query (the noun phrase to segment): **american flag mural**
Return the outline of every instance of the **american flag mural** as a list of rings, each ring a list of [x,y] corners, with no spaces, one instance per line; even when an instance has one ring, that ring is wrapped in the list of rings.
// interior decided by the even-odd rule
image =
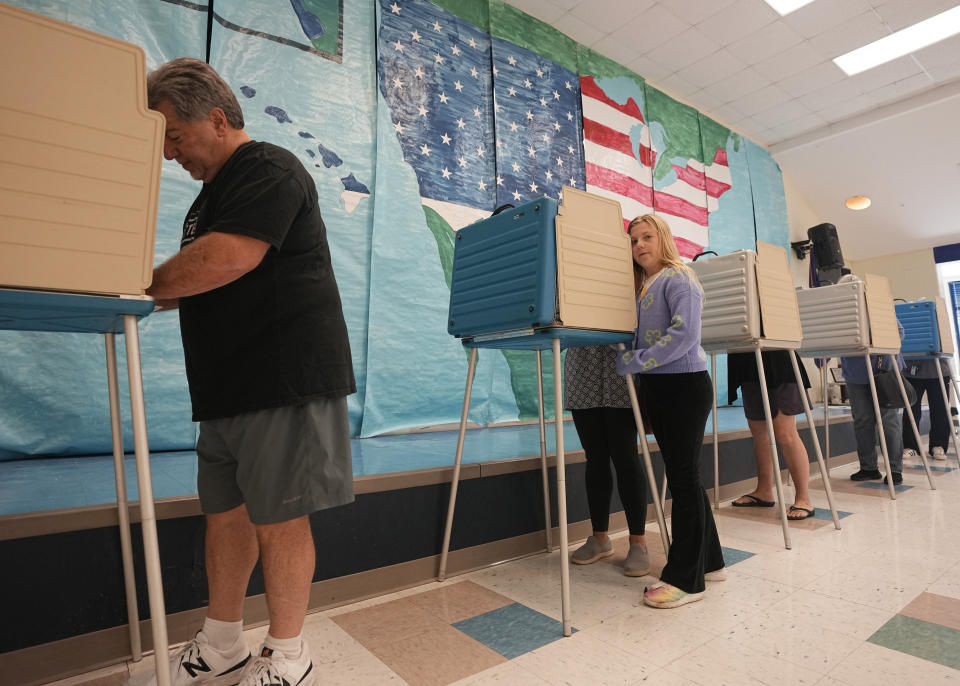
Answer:
[[[497,204],[516,204],[545,195],[559,199],[562,185],[584,188],[584,169],[581,126],[580,89],[576,74],[525,49],[503,40],[493,38],[494,113],[497,156]]]
[[[620,103],[609,95],[595,77],[586,74],[580,78],[582,94],[585,166],[587,190],[620,201],[626,225],[635,216],[654,211],[667,217],[682,257],[693,257],[708,245],[708,213],[718,208],[718,198],[732,186],[725,150],[717,149],[709,166],[700,161],[700,147],[696,146],[696,156],[672,156],[668,136],[683,130],[683,122],[672,121],[670,132],[661,122],[650,123],[644,103],[630,96]],[[690,111],[692,132],[697,133],[695,114]],[[644,100],[638,89],[639,100]]]
[[[404,159],[415,171],[423,201],[448,218],[451,214],[449,203],[484,211],[481,215],[461,212],[461,218],[474,219],[505,203],[517,204],[545,195],[559,198],[563,184],[584,188],[584,174],[579,81],[575,73],[510,42],[496,38],[425,0],[382,0],[378,63],[380,90],[390,107],[393,127],[403,149]],[[450,221],[457,229],[464,221]]]
[[[446,216],[451,216],[451,204],[482,210],[480,214],[467,213],[450,223],[456,226],[488,214],[494,209],[497,196],[496,149],[494,142],[493,101],[490,63],[491,41],[487,33],[424,0],[380,0],[381,18],[378,42],[378,72],[380,91],[390,107],[393,128],[400,142],[405,160],[415,171],[422,198]]]

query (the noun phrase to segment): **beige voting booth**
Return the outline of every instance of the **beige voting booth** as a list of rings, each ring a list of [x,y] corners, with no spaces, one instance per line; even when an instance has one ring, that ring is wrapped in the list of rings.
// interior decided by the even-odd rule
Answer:
[[[785,248],[757,241],[757,251],[743,250],[690,263],[704,288],[705,298],[702,314],[702,346],[711,356],[711,375],[714,381],[713,429],[714,463],[714,489],[715,507],[719,507],[719,462],[716,390],[716,354],[720,352],[754,352],[767,421],[767,430],[785,548],[792,548],[777,448],[774,434],[761,354],[763,350],[789,350],[797,385],[803,388],[798,365],[792,351],[800,347],[802,332],[796,294],[790,274]],[[806,393],[800,393],[835,527],[840,528],[839,518]]]
[[[0,138],[0,286],[111,294],[141,294],[151,281],[161,159],[165,122],[161,114],[146,109],[145,60],[141,49],[133,45],[0,4],[0,94]]]
[[[131,657],[140,660],[141,646],[124,471],[115,334],[125,336],[143,541],[153,643],[158,655],[166,655],[167,637],[141,378],[137,320],[153,311],[153,301],[143,293],[151,281],[164,126],[163,116],[147,109],[145,58],[138,47],[0,3],[0,246],[0,328],[36,331],[63,331],[104,334],[121,548],[127,604]],[[157,673],[159,684],[169,684],[169,672],[160,658]],[[80,657],[64,657],[74,669],[92,666]]]
[[[852,278],[836,284],[798,291],[797,296],[803,333],[800,355],[805,357],[860,356],[864,358],[867,369],[871,368],[870,354],[897,356],[900,351],[901,344],[896,315],[888,280],[882,276],[866,274],[864,279]],[[868,374],[884,465],[888,475],[891,469],[873,375]],[[905,404],[909,406],[898,364],[892,364]],[[921,450],[921,456],[931,490],[935,487],[928,463]],[[825,425],[829,423],[829,401],[824,392],[824,411]],[[893,479],[888,479],[888,489],[891,499],[897,498]],[[907,411],[908,416],[919,445],[919,434],[911,413]],[[826,388],[826,359],[821,363],[823,388]],[[829,459],[829,443],[826,454]]]

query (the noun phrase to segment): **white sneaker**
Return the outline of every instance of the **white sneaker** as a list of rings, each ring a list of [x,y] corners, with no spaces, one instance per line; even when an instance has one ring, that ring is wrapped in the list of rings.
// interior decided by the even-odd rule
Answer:
[[[250,660],[251,654],[245,640],[241,637],[230,651],[222,653],[211,646],[205,634],[200,630],[195,638],[184,645],[178,653],[174,655],[170,662],[171,686],[190,686],[202,684],[209,686],[232,686],[238,683],[242,677],[244,668]],[[156,686],[156,674],[147,682],[147,686]]]
[[[706,572],[704,577],[705,581],[716,582],[725,581],[728,579],[726,566],[711,572]]]
[[[911,449],[904,449],[902,455],[902,459],[915,459],[919,457],[918,451]]]
[[[295,660],[290,660],[282,653],[263,646],[259,656],[255,658],[239,686],[309,686],[314,683],[315,674],[307,645],[302,640],[300,657]]]
[[[947,460],[944,448],[938,446],[933,448],[930,454],[934,460]]]

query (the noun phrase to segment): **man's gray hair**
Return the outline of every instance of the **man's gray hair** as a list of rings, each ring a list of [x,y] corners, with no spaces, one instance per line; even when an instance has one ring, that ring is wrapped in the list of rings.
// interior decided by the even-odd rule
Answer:
[[[236,97],[230,87],[206,62],[193,58],[178,58],[162,65],[148,74],[147,81],[148,97],[148,106],[153,109],[163,102],[169,103],[179,119],[185,122],[193,122],[202,120],[216,107],[221,107],[230,126],[236,129],[243,129],[244,123],[243,114]]]

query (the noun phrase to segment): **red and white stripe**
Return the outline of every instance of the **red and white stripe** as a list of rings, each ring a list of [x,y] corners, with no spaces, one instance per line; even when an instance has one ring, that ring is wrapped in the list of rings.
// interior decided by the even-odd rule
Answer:
[[[584,133],[584,147],[587,191],[617,200],[621,203],[625,225],[636,216],[654,211],[667,216],[679,251],[685,257],[695,256],[708,242],[708,198],[712,189],[720,189],[714,199],[729,187],[729,171],[723,163],[726,175],[705,172],[704,165],[691,159],[685,166],[673,165],[678,179],[665,188],[654,190],[652,173],[656,162],[656,152],[651,146],[649,129],[636,102],[631,98],[624,104],[617,103],[608,97],[591,76],[581,76],[581,85]],[[630,133],[640,126],[638,143],[631,142]],[[716,159],[711,168],[720,165]]]

